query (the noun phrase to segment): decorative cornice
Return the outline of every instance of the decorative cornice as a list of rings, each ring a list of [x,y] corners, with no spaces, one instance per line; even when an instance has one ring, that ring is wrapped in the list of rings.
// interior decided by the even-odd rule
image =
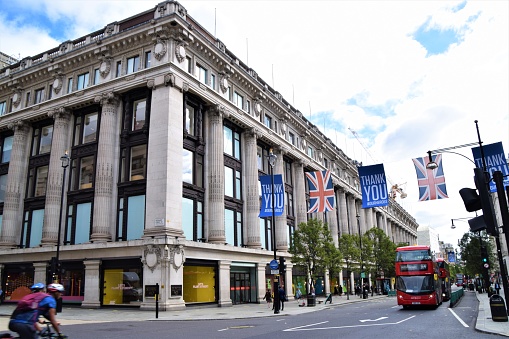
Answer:
[[[101,105],[102,106],[107,104],[116,105],[119,103],[120,99],[117,94],[116,94],[113,92],[110,92],[106,93],[102,93],[102,94],[95,97],[94,100],[96,103],[100,103]]]

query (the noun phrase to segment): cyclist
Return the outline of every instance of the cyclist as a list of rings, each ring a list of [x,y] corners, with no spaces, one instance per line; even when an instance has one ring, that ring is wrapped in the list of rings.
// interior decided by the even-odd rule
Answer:
[[[39,303],[34,309],[26,310],[27,309],[20,310],[19,307],[13,312],[9,325],[9,330],[19,333],[19,339],[33,339],[38,338],[37,330],[40,330],[39,321],[39,317],[42,315],[50,321],[55,331],[61,336],[59,324],[56,319],[56,300],[59,299],[64,291],[64,287],[60,284],[53,283],[48,285],[47,288],[48,294],[43,293],[44,284],[40,283],[37,283],[32,286],[32,293],[31,297]],[[41,295],[33,295],[33,294],[41,293]]]

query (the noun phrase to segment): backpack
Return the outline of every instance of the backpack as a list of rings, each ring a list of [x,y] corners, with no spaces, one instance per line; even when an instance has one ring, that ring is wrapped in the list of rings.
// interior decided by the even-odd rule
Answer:
[[[34,313],[34,317],[37,317],[38,313],[34,311],[39,310],[39,304],[42,300],[51,295],[41,292],[32,293],[26,296],[19,300],[17,306],[13,312],[11,319],[20,314],[29,312]]]

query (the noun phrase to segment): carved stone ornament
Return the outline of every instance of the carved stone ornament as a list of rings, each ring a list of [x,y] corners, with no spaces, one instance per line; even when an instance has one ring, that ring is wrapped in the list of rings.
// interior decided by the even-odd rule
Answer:
[[[223,75],[220,80],[220,88],[223,93],[225,93],[227,91],[228,87],[228,77],[224,75]]]
[[[63,77],[61,76],[56,76],[54,80],[52,85],[54,93],[57,94],[58,94],[63,86]]]
[[[260,101],[257,100],[254,105],[254,111],[257,117],[259,117],[262,111],[262,106],[260,102]]]
[[[143,263],[153,272],[159,263],[160,265],[162,255],[162,251],[160,247],[153,245],[149,244],[144,250],[144,256]]]
[[[18,88],[18,90],[15,90],[15,91],[12,98],[13,106],[17,108],[20,103],[21,99],[21,92]]]
[[[182,266],[185,261],[185,257],[184,250],[182,246],[176,246],[170,248],[171,258],[170,256],[171,263],[176,272],[177,271],[182,267]]]
[[[111,67],[111,60],[110,58],[106,58],[101,62],[99,70],[101,77],[104,78],[109,74]]]
[[[180,63],[184,61],[186,57],[186,51],[185,47],[183,43],[180,43],[176,45],[175,51],[175,55],[179,63]]]
[[[166,41],[160,38],[157,38],[157,41],[154,47],[154,55],[157,60],[160,61],[167,51],[167,46]]]

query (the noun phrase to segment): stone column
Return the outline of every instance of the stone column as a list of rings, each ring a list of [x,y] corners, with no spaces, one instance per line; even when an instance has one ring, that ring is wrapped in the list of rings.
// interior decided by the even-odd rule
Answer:
[[[209,201],[208,242],[213,243],[226,243],[224,213],[224,141],[223,118],[229,116],[225,107],[217,105],[209,110],[209,134],[207,139],[208,157],[207,163],[208,169],[208,177],[209,187],[208,191]]]
[[[257,147],[257,140],[258,134],[257,129],[253,128],[245,133],[244,132],[245,149],[244,153],[245,157],[243,162],[244,166],[244,185],[246,213],[245,222],[245,227],[247,235],[247,247],[261,249],[260,230],[259,220],[260,206],[258,183]]]
[[[46,262],[35,262],[33,263],[34,271],[34,283],[40,282],[45,283],[47,274],[48,262],[44,261]]]
[[[293,300],[294,295],[292,287],[293,275],[292,273],[293,269],[293,264],[287,260],[289,259],[288,257],[286,262],[285,281],[285,287],[287,295],[289,300]]]
[[[390,239],[392,241],[395,243],[394,235],[392,229],[392,223],[390,219],[386,217],[387,229],[387,235]]]
[[[335,194],[335,207],[333,211],[327,212],[328,226],[334,243],[336,248],[338,245],[338,225],[337,212],[338,208],[337,204],[336,191]],[[334,187],[336,187],[335,184]]]
[[[5,194],[3,214],[3,218],[0,236],[0,247],[12,248],[18,245],[21,229],[23,214],[23,201],[25,189],[25,185],[27,176],[28,160],[27,156],[29,152],[30,143],[28,139],[28,135],[30,128],[28,124],[21,120],[19,120],[9,124],[7,127],[14,130],[14,134],[11,157],[9,164],[9,169]]]
[[[355,199],[353,195],[349,195],[347,196],[348,202],[348,212],[349,222],[350,234],[358,234],[357,218],[356,217],[357,214],[356,207]]]
[[[101,260],[84,260],[85,272],[85,280],[84,284],[85,288],[84,295],[85,299],[83,301],[81,305],[82,308],[100,308],[101,305],[100,300],[100,268]]]
[[[117,114],[119,100],[118,96],[111,92],[109,92],[95,98],[95,102],[99,102],[102,108],[96,169],[93,220],[93,227],[91,237],[91,241],[96,242],[103,242],[110,241],[112,232],[111,229],[115,219],[113,217],[116,213],[114,198],[114,178],[116,159],[115,155],[116,145],[116,140],[118,139]]]
[[[294,176],[294,201],[296,217],[295,220],[297,229],[299,224],[303,222],[307,222],[307,212],[306,205],[304,167],[304,163],[300,161],[295,161],[293,166]]]
[[[277,250],[287,252],[288,250],[287,222],[287,218],[286,209],[283,209],[283,214],[275,217],[275,221],[276,247]],[[283,175],[284,168],[284,164],[283,157],[286,150],[281,147],[277,147],[273,149],[274,152],[278,152],[275,166],[274,167],[274,175],[278,174]],[[273,206],[276,206],[274,201]],[[283,190],[284,188],[284,182],[283,184]]]
[[[266,279],[265,275],[267,262],[259,262],[257,265],[257,274],[258,288],[257,303],[262,303],[263,301],[263,297],[264,297],[267,290]]]
[[[223,307],[227,307],[232,306],[232,302],[230,296],[230,275],[231,261],[220,260],[218,264],[218,268],[219,272],[216,274],[219,274],[219,295],[218,306]]]
[[[150,118],[150,132],[148,138],[147,163],[146,206],[146,213],[144,238],[160,237],[183,238],[182,221],[182,173],[183,165],[182,161],[183,137],[184,96],[182,92],[186,88],[181,79],[170,73],[148,82],[147,86],[152,89],[152,94]]]
[[[44,221],[41,244],[43,246],[51,246],[57,244],[58,234],[58,230],[60,222],[64,225],[66,207],[64,195],[64,202],[61,206],[62,186],[64,184],[62,163],[60,159],[68,150],[68,144],[69,126],[71,115],[69,110],[62,108],[58,108],[49,112],[47,115],[54,118],[53,138],[52,141],[50,159],[46,190],[46,197],[44,214]],[[63,209],[62,214],[63,220],[59,220],[61,208]],[[62,232],[61,239],[63,239],[64,232]],[[61,231],[66,230],[63,226]],[[68,167],[66,173],[70,172]]]
[[[341,188],[339,189],[338,190],[338,199],[340,218],[341,232],[342,236],[344,234],[349,234],[348,220],[347,203],[347,199],[346,197],[345,190]]]
[[[362,208],[362,201],[360,200],[358,200],[356,204],[356,206],[359,216],[360,216],[359,221],[360,230],[361,234],[367,233],[366,232],[367,227],[366,220],[366,215],[369,211],[365,209]]]
[[[368,208],[370,209],[366,209],[367,217],[367,222],[366,229],[369,230],[372,228],[376,227],[374,220],[374,212],[375,214],[374,208]]]

